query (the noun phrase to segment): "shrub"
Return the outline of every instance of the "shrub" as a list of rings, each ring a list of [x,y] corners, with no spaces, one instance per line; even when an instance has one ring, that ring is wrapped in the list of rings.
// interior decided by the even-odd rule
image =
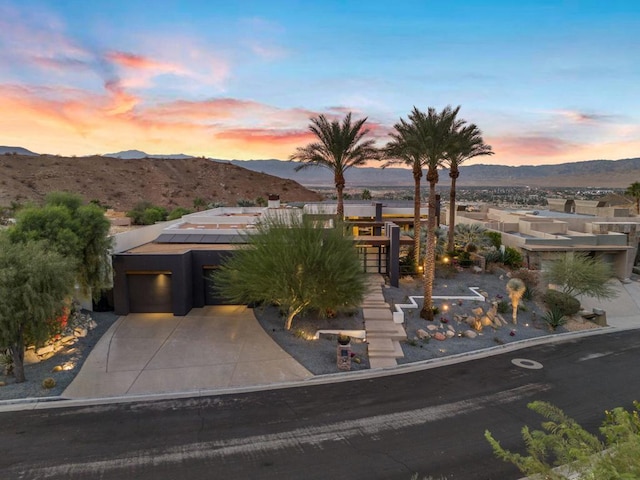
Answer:
[[[557,308],[553,308],[549,310],[544,314],[543,319],[547,324],[551,330],[555,330],[559,327],[565,324],[567,320],[564,314]]]
[[[509,304],[506,300],[502,300],[498,302],[497,307],[497,312],[501,314],[505,314],[509,312]]]
[[[488,237],[491,245],[496,248],[496,250],[500,248],[501,244],[501,233],[496,231],[484,231],[484,236]]]
[[[167,217],[167,220],[174,220],[179,219],[183,216],[191,213],[193,212],[189,209],[182,207],[177,207],[171,211]]]
[[[551,310],[556,310],[564,316],[570,316],[580,312],[580,302],[572,296],[562,292],[551,289],[548,289],[544,295],[543,300],[546,306]]]
[[[502,255],[502,261],[504,265],[509,266],[513,268],[520,268],[523,263],[523,258],[521,253],[517,249],[510,247],[506,247],[504,252]]]
[[[482,253],[487,263],[498,263],[502,261],[502,254],[499,250],[495,249],[491,249]]]

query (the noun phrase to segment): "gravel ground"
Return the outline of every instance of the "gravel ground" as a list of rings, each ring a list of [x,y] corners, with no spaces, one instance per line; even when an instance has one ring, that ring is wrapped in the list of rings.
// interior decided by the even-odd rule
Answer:
[[[350,315],[341,314],[333,318],[321,318],[311,315],[294,320],[291,331],[284,330],[284,320],[277,307],[270,306],[254,308],[255,315],[261,325],[272,338],[277,343],[294,358],[312,373],[316,375],[335,373],[339,371],[337,367],[337,335],[322,335],[316,340],[306,340],[314,335],[317,329],[331,329],[360,330],[364,329],[362,314],[361,310],[355,311]],[[352,337],[351,344],[351,350],[354,355],[351,362],[351,370],[356,371],[370,368],[367,354],[366,343]]]
[[[422,300],[415,299],[419,308],[405,310],[405,329],[409,340],[400,343],[405,357],[397,359],[399,364],[410,363],[484,349],[521,340],[581,329],[596,328],[595,324],[577,319],[572,319],[564,326],[552,332],[542,318],[546,311],[533,300],[522,300],[523,309],[518,313],[518,325],[511,324],[511,311],[501,315],[509,324],[499,328],[485,327],[475,339],[460,337],[456,333],[471,329],[466,323],[455,321],[454,315],[471,315],[471,310],[481,306],[485,312],[490,308],[490,303],[475,300],[449,301],[434,299],[434,304],[441,308],[446,303],[449,311],[437,315],[434,322],[429,322],[419,317],[419,310],[422,306]],[[316,375],[336,373],[336,337],[332,335],[324,336],[319,340],[311,341],[304,339],[318,329],[363,329],[363,321],[361,311],[351,317],[343,315],[335,319],[306,318],[295,320],[291,331],[284,330],[282,317],[275,307],[256,308],[255,314],[264,329],[277,343],[310,371]],[[433,296],[471,295],[470,287],[479,287],[480,291],[486,292],[490,300],[508,300],[506,285],[508,278],[505,272],[474,274],[466,270],[456,274],[451,278],[436,278]],[[386,300],[393,307],[398,303],[407,303],[410,295],[422,296],[423,286],[421,282],[408,277],[401,280],[399,288],[387,286],[382,290]],[[437,326],[443,332],[451,326],[457,335],[444,341],[416,339],[417,329],[426,329],[429,324]],[[352,348],[361,363],[352,363],[352,370],[369,369],[365,343],[352,341]]]
[[[74,344],[60,351],[50,358],[39,363],[25,366],[25,373],[26,381],[22,383],[15,383],[14,377],[0,375],[0,381],[5,382],[5,386],[0,387],[0,401],[5,400],[59,396],[73,380],[92,348],[118,317],[111,312],[86,312],[97,324],[96,328],[89,331],[86,337],[81,338]],[[53,372],[54,367],[68,362],[74,362],[75,368],[71,370],[64,370],[57,372]],[[53,378],[56,382],[56,386],[50,389],[42,388],[42,381],[48,377]]]

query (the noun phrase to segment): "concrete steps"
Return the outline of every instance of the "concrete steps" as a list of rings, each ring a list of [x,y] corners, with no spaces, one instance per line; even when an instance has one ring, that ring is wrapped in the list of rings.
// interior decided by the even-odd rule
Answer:
[[[390,368],[398,365],[396,359],[404,356],[399,342],[406,339],[406,333],[402,325],[394,322],[393,313],[389,304],[385,302],[383,293],[384,281],[380,275],[372,275],[368,282],[368,289],[362,304],[365,329],[368,346],[368,355],[371,368]]]

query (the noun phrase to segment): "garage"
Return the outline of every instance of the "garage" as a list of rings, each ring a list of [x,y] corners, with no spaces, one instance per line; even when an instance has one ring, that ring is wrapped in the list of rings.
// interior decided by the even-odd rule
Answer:
[[[151,272],[137,273],[127,273],[127,278],[129,305],[129,311],[132,313],[163,313],[172,312],[172,298],[171,275],[169,272]]]

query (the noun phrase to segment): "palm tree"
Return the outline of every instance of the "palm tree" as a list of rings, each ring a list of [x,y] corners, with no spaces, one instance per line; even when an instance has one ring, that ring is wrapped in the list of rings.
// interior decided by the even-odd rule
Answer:
[[[463,122],[456,119],[460,107],[452,108],[448,105],[439,114],[434,108],[429,107],[426,114],[414,107],[409,116],[412,127],[411,148],[419,152],[423,159],[423,164],[427,166],[427,173],[426,178],[429,184],[428,206],[427,241],[424,263],[424,305],[420,313],[420,317],[433,321],[433,305],[432,296],[435,271],[436,248],[436,185],[439,179],[438,169],[447,157],[447,153],[452,151],[454,134],[461,126]]]
[[[352,167],[364,165],[367,160],[379,160],[379,150],[373,146],[375,140],[362,140],[369,130],[362,128],[367,118],[355,121],[352,125],[351,112],[345,116],[341,124],[337,119],[329,122],[323,114],[310,119],[309,130],[316,135],[319,141],[311,143],[304,147],[298,147],[295,153],[290,156],[289,161],[297,160],[303,162],[294,169],[298,171],[311,166],[321,166],[330,169],[334,174],[334,179],[337,195],[337,220],[342,220],[344,216],[343,192],[345,185],[344,175],[346,170]]]
[[[420,264],[421,252],[421,181],[423,174],[423,157],[415,146],[414,140],[416,136],[415,125],[400,118],[400,122],[394,125],[395,132],[391,133],[392,140],[388,142],[384,150],[385,157],[389,159],[382,167],[383,168],[396,164],[405,164],[411,167],[414,180],[414,210],[413,233],[414,244],[413,251],[413,257],[414,271],[417,272]]]
[[[634,182],[627,188],[625,193],[635,199],[636,203],[636,214],[637,212],[640,216],[640,182]]]
[[[449,222],[448,243],[447,250],[453,253],[455,246],[454,239],[456,187],[456,181],[459,176],[459,167],[464,161],[478,156],[489,155],[493,155],[492,147],[484,143],[480,129],[474,124],[468,124],[453,133],[453,148],[447,153],[447,163],[450,169],[449,175],[451,179],[449,210]]]

